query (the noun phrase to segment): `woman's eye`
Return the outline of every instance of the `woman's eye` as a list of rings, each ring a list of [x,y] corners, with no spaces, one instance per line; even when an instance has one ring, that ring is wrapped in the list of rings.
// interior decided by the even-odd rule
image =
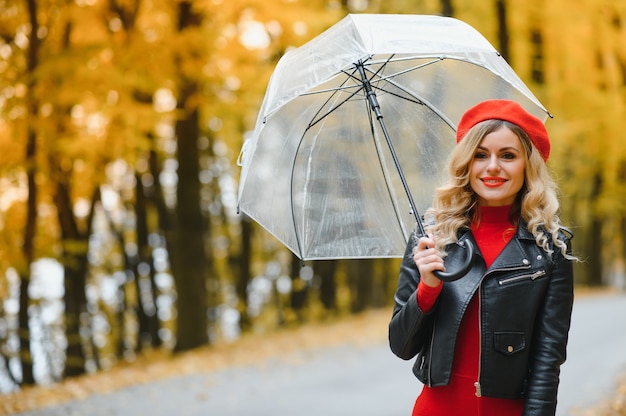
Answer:
[[[488,155],[486,153],[482,152],[476,152],[474,158],[477,159],[484,159],[488,158]]]
[[[517,158],[515,157],[517,156],[513,153],[507,153],[509,152],[502,154],[502,158],[505,159],[509,160]]]

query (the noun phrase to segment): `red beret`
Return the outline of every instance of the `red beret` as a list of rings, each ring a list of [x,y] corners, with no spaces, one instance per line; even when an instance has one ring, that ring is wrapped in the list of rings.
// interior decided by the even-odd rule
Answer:
[[[459,143],[468,131],[475,125],[483,121],[494,119],[507,121],[518,126],[526,132],[530,139],[541,155],[544,161],[547,161],[550,153],[550,143],[548,134],[543,122],[538,118],[530,114],[521,107],[518,103],[507,100],[488,100],[480,103],[471,108],[464,113],[459,122],[456,133],[456,142]]]

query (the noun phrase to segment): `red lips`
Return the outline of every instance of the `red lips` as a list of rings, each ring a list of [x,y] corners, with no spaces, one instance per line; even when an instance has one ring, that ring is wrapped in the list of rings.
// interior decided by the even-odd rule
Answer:
[[[502,185],[507,182],[507,179],[500,177],[482,177],[481,180],[485,186],[490,187],[498,187]]]

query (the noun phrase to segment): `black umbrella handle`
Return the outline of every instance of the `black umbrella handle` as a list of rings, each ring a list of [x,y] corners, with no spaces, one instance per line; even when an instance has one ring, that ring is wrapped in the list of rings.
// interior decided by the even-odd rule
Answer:
[[[466,257],[463,264],[460,269],[454,272],[450,272],[434,271],[433,274],[439,279],[445,282],[450,282],[455,281],[466,275],[468,273],[472,266],[475,250],[473,243],[468,240],[464,242],[457,243],[461,245],[466,249]]]
[[[437,270],[432,273],[439,279],[445,282],[450,282],[455,281],[466,275],[469,271],[471,269],[474,257],[476,251],[473,243],[469,239],[464,241],[458,241],[457,244],[466,250],[466,256],[460,269],[453,272],[444,272]],[[416,244],[417,246],[417,239],[427,236],[419,215],[415,215],[417,221],[415,234]]]
[[[411,210],[417,221],[417,233],[416,237],[426,236],[426,234],[407,182],[385,124],[378,100],[370,82],[366,75],[363,62],[360,61],[355,64],[360,75],[366,97],[372,110],[376,116],[390,151],[393,160],[403,186],[408,198]],[[466,257],[460,270],[453,272],[447,272],[435,271],[434,275],[441,280],[445,282],[449,282],[457,280],[467,274],[472,265],[475,249],[471,242],[467,241],[457,243],[467,249],[466,253]]]

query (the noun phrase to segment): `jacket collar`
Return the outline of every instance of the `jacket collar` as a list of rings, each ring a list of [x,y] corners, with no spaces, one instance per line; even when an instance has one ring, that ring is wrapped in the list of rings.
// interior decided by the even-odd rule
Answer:
[[[521,240],[530,240],[535,241],[535,236],[531,233],[529,229],[526,221],[520,219],[520,221],[517,228],[517,232],[516,237]]]
[[[528,229],[526,221],[520,219],[517,227],[516,234],[511,241],[507,244],[491,266],[490,269],[500,268],[529,267],[533,258],[539,258],[541,249],[535,243],[535,237]],[[477,249],[477,254],[482,260],[482,255],[475,240],[471,230],[467,229],[462,231],[458,241],[470,240]]]

